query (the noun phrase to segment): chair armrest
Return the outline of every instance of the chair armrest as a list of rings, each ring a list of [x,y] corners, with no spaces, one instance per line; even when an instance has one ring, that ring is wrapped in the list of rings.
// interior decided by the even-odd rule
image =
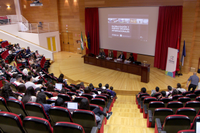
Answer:
[[[145,114],[149,113],[148,112],[147,106],[146,105],[142,106],[144,107]]]
[[[141,100],[140,104],[140,108],[143,109],[143,102]]]
[[[152,119],[153,115],[151,110],[148,110],[148,112],[149,122],[152,122]]]
[[[159,118],[155,118],[156,126],[158,126],[154,128],[157,128],[158,133],[161,133],[162,127],[161,122]]]
[[[138,99],[138,105],[140,105],[140,98],[136,98]]]
[[[91,133],[98,133],[98,127],[93,127],[91,131]]]
[[[103,110],[104,113],[107,113],[108,109],[106,106]]]
[[[100,116],[101,120],[98,124],[97,126],[99,130],[100,129],[101,129],[102,124],[105,124],[103,123],[105,118],[105,117],[106,116],[102,115]]]
[[[159,133],[168,133],[166,131],[162,131]]]

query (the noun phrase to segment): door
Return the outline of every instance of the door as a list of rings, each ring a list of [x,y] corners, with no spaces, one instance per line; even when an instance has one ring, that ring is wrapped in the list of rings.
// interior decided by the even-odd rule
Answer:
[[[47,37],[48,50],[52,51],[56,51],[56,44],[55,37]]]
[[[73,33],[67,32],[63,32],[61,33],[62,35],[62,51],[73,52],[74,52],[73,36]]]

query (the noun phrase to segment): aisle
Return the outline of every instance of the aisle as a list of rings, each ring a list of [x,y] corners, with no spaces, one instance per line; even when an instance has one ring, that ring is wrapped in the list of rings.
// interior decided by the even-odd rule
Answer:
[[[142,113],[140,113],[135,102],[135,96],[121,95],[119,95],[112,109],[113,114],[109,120],[108,119],[107,123],[104,128],[104,133],[154,133],[154,128],[147,128],[147,120],[145,119],[143,119],[143,117]]]

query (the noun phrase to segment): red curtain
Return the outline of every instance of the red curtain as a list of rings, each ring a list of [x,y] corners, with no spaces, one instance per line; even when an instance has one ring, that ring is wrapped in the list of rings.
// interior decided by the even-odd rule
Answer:
[[[98,8],[86,8],[85,11],[85,33],[87,33],[86,36],[89,32],[90,38],[90,49],[86,50],[86,54],[92,53],[93,54],[98,55],[99,53],[99,15]]]
[[[180,39],[182,30],[182,6],[161,6],[163,7],[159,7],[159,11],[158,22],[157,30],[156,45],[155,52],[154,67],[165,70],[166,66],[167,56],[168,51],[168,47],[177,48],[177,44],[180,42],[178,40]],[[177,62],[179,62],[178,60]]]

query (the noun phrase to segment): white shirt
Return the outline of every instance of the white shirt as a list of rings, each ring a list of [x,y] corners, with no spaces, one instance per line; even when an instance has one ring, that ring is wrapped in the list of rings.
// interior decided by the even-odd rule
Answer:
[[[181,92],[185,92],[187,90],[183,88],[177,88],[176,90]]]
[[[25,73],[23,74],[27,76],[28,74],[28,71],[25,67],[22,72]]]
[[[166,96],[167,96],[171,93],[173,92],[171,91],[166,91]]]
[[[26,88],[30,87],[31,85],[34,89],[41,86],[40,84],[37,85],[30,81],[29,81],[25,83]]]
[[[24,84],[17,81],[14,81],[14,83],[18,86],[22,84]]]

